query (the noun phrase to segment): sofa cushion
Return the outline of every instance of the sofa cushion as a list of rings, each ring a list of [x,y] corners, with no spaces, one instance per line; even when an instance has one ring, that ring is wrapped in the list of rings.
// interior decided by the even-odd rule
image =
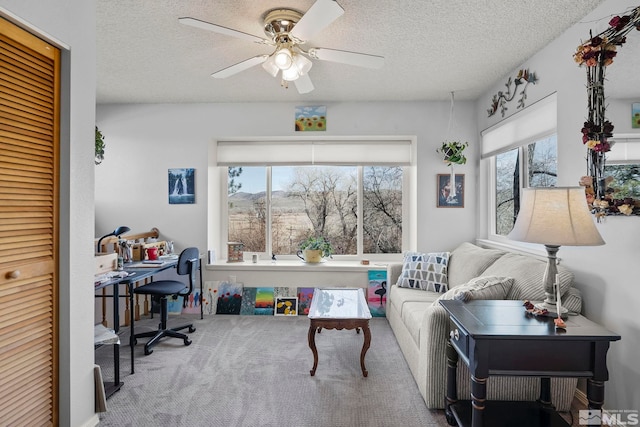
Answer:
[[[410,252],[405,255],[402,272],[398,279],[397,284],[400,287],[427,290],[438,292],[444,292],[448,291],[447,268],[449,256],[449,252],[423,253]]]
[[[389,292],[389,299],[391,304],[399,314],[401,317],[403,314],[404,305],[409,302],[426,302],[428,306],[442,294],[439,293],[424,291],[408,288],[404,288],[396,286],[392,286]]]
[[[403,322],[410,334],[416,346],[420,347],[420,330],[423,324],[423,319],[428,307],[433,303],[429,302],[418,302],[414,301],[412,302],[406,302],[404,305],[401,317]],[[436,296],[440,294],[429,293]]]
[[[543,279],[546,268],[546,262],[529,256],[512,253],[506,253],[484,271],[483,275],[513,277],[514,281],[513,285],[507,296],[507,299],[540,301],[544,300],[545,296],[543,286]],[[573,280],[573,274],[562,266],[558,266],[558,274],[560,285],[560,291],[562,296],[571,287]]]
[[[455,299],[463,301],[478,300],[501,300],[505,299],[515,280],[509,277],[482,276],[470,280],[465,284],[456,287],[448,291],[439,297],[432,305],[438,305],[440,300],[450,300]]]
[[[499,258],[506,253],[495,249],[486,249],[467,242],[464,242],[451,252],[448,268],[448,283],[450,288],[463,284],[476,277],[483,275],[483,272]]]

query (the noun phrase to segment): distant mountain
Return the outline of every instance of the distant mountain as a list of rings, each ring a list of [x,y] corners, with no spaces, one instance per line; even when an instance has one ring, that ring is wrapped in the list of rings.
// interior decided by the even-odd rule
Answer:
[[[266,192],[261,192],[255,193],[241,192],[237,192],[230,196],[228,200],[237,202],[240,201],[254,201],[266,197]],[[288,192],[284,191],[275,191],[271,193],[273,199],[280,198],[285,198],[288,196]]]

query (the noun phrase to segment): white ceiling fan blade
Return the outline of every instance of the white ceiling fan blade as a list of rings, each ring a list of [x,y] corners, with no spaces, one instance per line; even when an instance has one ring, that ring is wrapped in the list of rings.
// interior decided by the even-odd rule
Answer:
[[[246,40],[257,43],[273,45],[273,43],[269,40],[246,33],[196,19],[188,17],[182,17],[177,20],[182,24],[206,30],[221,34]]]
[[[297,91],[301,94],[309,93],[310,92],[314,90],[314,86],[308,74],[304,74],[294,81]]]
[[[270,56],[268,55],[260,55],[235,64],[230,66],[211,74],[212,77],[221,79],[229,77],[252,67],[262,63]]]
[[[378,69],[384,65],[384,57],[380,56],[332,49],[320,48],[313,48],[309,49],[309,56],[317,59],[369,68]]]
[[[334,0],[317,0],[315,2],[294,27],[290,34],[297,39],[304,42],[310,39],[329,25],[344,13],[344,9]]]

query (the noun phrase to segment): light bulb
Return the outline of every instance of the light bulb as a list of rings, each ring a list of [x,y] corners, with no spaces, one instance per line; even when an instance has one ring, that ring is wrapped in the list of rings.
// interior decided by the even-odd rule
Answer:
[[[290,50],[287,48],[282,48],[275,53],[274,57],[275,64],[279,69],[284,70],[289,69],[293,62],[292,56]]]
[[[282,70],[282,79],[286,81],[293,81],[299,78],[300,75],[298,71],[297,67],[291,67],[285,70]]]

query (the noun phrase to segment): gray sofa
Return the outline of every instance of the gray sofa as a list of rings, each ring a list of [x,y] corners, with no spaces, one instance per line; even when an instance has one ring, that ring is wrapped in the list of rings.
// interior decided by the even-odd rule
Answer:
[[[435,301],[444,294],[431,291],[397,286],[396,282],[402,274],[402,262],[388,266],[388,283],[393,284],[389,289],[386,310],[386,316],[428,408],[443,409],[446,386],[446,346],[449,330],[449,320],[445,310]],[[541,301],[545,298],[541,284],[546,262],[534,257],[492,249],[487,249],[468,243],[463,243],[450,253],[448,264],[448,278],[449,294],[454,293],[456,288],[465,289],[464,285],[478,277],[503,277],[514,278],[504,299]],[[518,400],[535,401],[539,396],[539,379],[531,377],[490,377],[487,389],[489,400]],[[553,378],[551,383],[552,401],[558,411],[569,411],[577,383],[576,378]],[[582,301],[580,293],[573,285],[573,274],[562,266],[558,267],[563,306],[576,313],[580,313]],[[465,365],[459,361],[457,382],[459,399],[470,399],[469,373]],[[561,355],[547,354],[543,357],[561,357]]]

